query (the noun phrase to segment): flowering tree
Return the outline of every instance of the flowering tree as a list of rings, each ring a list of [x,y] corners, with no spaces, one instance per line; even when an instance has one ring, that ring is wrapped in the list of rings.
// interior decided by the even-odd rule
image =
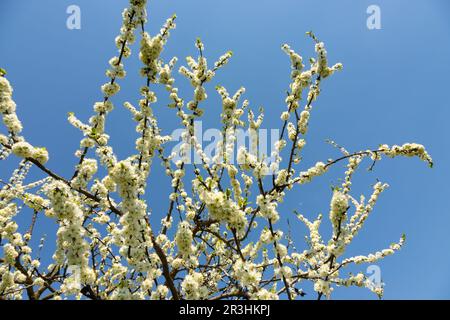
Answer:
[[[69,297],[97,299],[295,299],[304,294],[299,287],[306,281],[312,282],[318,298],[330,297],[334,286],[365,286],[381,296],[383,288],[375,285],[362,273],[343,272],[351,264],[372,263],[401,249],[405,237],[388,248],[372,254],[344,258],[346,248],[363,226],[381,193],[388,185],[377,181],[369,198],[350,196],[352,176],[363,160],[368,157],[372,165],[383,157],[416,156],[432,165],[432,160],[421,144],[409,143],[399,146],[381,145],[377,148],[351,153],[341,147],[341,158],[316,163],[313,167],[297,172],[313,105],[320,93],[321,83],[343,67],[340,63],[329,66],[324,45],[312,33],[308,33],[315,46],[316,58],[311,58],[306,68],[301,56],[285,44],[281,47],[291,60],[291,78],[285,109],[281,114],[281,133],[272,153],[270,162],[251,147],[240,146],[237,152],[237,162],[233,161],[237,129],[249,129],[252,146],[258,143],[258,131],[263,121],[263,114],[255,115],[247,101],[240,102],[244,88],[231,96],[223,86],[216,89],[222,100],[221,118],[223,138],[216,146],[214,155],[208,155],[194,135],[194,122],[203,117],[202,102],[208,98],[205,86],[230,59],[233,53],[227,52],[209,68],[202,43],[197,39],[198,58],[186,57],[187,67],[181,66],[178,72],[190,82],[194,93],[187,103],[180,97],[172,74],[177,60],[164,61],[161,54],[175,23],[176,16],[170,17],[157,35],[151,36],[146,31],[146,0],[130,0],[130,5],[123,13],[123,24],[116,42],[119,54],[109,61],[108,82],[102,86],[103,100],[95,103],[93,116],[85,124],[70,113],[67,120],[84,134],[77,152],[78,162],[71,177],[65,178],[46,166],[49,156],[45,148],[33,146],[21,135],[22,125],[16,114],[11,86],[3,69],[0,76],[0,110],[7,133],[0,136],[2,161],[13,155],[21,161],[9,180],[1,180],[0,201],[0,240],[3,250],[0,260],[0,299],[59,299]],[[329,214],[332,230],[331,238],[325,240],[319,231],[323,216],[311,220],[296,212],[309,231],[306,250],[298,252],[291,238],[280,229],[278,205],[288,193],[322,175],[333,165],[344,160],[347,164],[343,183],[332,190]],[[124,60],[131,55],[130,46],[140,32],[140,56],[143,81],[137,108],[128,102],[124,104],[137,124],[136,152],[123,160],[117,159],[105,129],[106,117],[113,109],[112,97],[121,89],[118,80],[125,77]],[[176,152],[167,151],[167,143],[171,138],[164,133],[151,109],[158,101],[151,87],[163,84],[170,98],[169,108],[173,109],[183,128],[183,142]],[[147,183],[154,160],[162,163],[172,184],[172,192],[167,195],[168,207],[160,224],[149,215],[151,204],[146,201]],[[42,241],[38,249],[30,247],[36,218],[42,214],[58,223],[56,250],[51,263],[45,264],[37,253],[47,247]],[[14,217],[18,215],[30,215],[31,223],[21,233]],[[38,181],[25,182],[30,169],[41,171],[46,177]],[[201,163],[190,164],[186,156],[192,147]],[[105,169],[106,176],[97,172],[100,165]]]

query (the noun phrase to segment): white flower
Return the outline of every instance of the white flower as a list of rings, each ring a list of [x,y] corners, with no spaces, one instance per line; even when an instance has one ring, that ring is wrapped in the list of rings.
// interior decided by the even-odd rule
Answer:
[[[236,279],[245,287],[259,286],[259,283],[261,280],[262,275],[258,270],[255,264],[247,261],[242,263],[242,260],[237,260],[233,267],[233,274]]]
[[[12,265],[15,264],[15,260],[18,256],[19,255],[17,251],[15,250],[14,246],[8,243],[3,246],[3,250],[4,256],[6,262]]]
[[[326,296],[328,296],[331,292],[330,284],[328,281],[322,280],[317,280],[314,284],[314,290],[319,293],[323,294]]]
[[[103,92],[106,97],[110,97],[114,95],[120,91],[120,85],[116,83],[110,84],[112,83],[105,83],[101,88]]]
[[[203,285],[204,279],[203,275],[194,271],[193,273],[187,275],[184,279],[181,284],[182,291],[184,295],[185,299],[192,300],[197,300],[206,298],[208,294],[208,288]]]
[[[282,119],[280,120],[286,121],[288,120],[290,116],[289,112],[286,111],[282,113],[280,118]]]
[[[306,134],[308,127],[308,123],[310,115],[309,111],[303,110],[300,115],[300,119],[298,123],[299,131],[300,133],[305,134]]]
[[[335,227],[336,228],[337,228],[339,223],[342,223],[342,220],[348,208],[348,196],[337,190],[333,192],[333,194],[330,206],[330,219]]]
[[[184,221],[184,222],[180,223],[175,239],[177,246],[179,250],[182,255],[189,255],[192,251],[192,238],[193,240],[192,232],[191,230],[188,222]]]
[[[34,150],[33,146],[28,143],[23,141],[24,142],[19,142],[15,143],[12,147],[12,151],[16,156],[24,158],[28,158],[31,157],[34,151]]]
[[[23,129],[22,124],[15,113],[11,113],[13,114],[7,114],[3,115],[3,121],[5,125],[9,131],[15,134],[19,134],[22,130]]]
[[[33,152],[31,156],[32,158],[36,160],[41,164],[45,164],[49,159],[48,151],[44,148],[34,148]]]
[[[317,162],[314,167],[312,167],[305,172],[301,172],[300,175],[299,180],[298,180],[301,184],[309,182],[315,177],[319,176],[325,173],[327,169],[326,165],[322,162]]]

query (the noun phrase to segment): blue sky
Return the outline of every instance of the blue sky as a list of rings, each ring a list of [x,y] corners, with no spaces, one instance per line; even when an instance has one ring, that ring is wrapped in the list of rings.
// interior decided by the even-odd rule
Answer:
[[[235,52],[231,63],[219,73],[215,81],[209,88],[210,101],[205,104],[207,110],[206,123],[215,123],[220,109],[219,98],[213,89],[216,84],[224,85],[232,93],[242,85],[247,88],[246,97],[253,107],[264,106],[266,113],[266,129],[280,126],[279,113],[285,108],[283,102],[289,79],[289,60],[280,49],[281,44],[288,43],[305,57],[313,56],[313,47],[305,32],[311,30],[326,44],[330,62],[342,62],[345,69],[324,83],[321,97],[314,107],[304,155],[304,168],[320,160],[337,157],[339,152],[323,141],[331,138],[351,151],[376,147],[381,143],[396,144],[415,142],[424,144],[435,160],[435,168],[431,169],[417,159],[387,159],[377,164],[375,172],[360,171],[355,180],[355,192],[368,193],[376,179],[389,183],[391,187],[382,195],[375,210],[349,250],[349,254],[366,254],[385,247],[405,233],[408,241],[401,252],[380,262],[386,299],[450,299],[450,239],[449,184],[449,132],[450,102],[447,76],[450,72],[449,2],[444,0],[345,0],[339,1],[287,0],[267,1],[152,0],[149,7],[150,23],[147,27],[151,34],[157,32],[166,18],[177,12],[178,29],[174,31],[164,52],[165,59],[177,55],[183,63],[183,57],[196,54],[194,44],[196,38],[201,37],[211,62],[227,50]],[[48,166],[63,175],[70,176],[76,161],[73,155],[78,146],[80,134],[66,122],[67,112],[72,111],[85,121],[91,113],[93,103],[101,99],[100,85],[106,81],[105,72],[109,58],[115,55],[114,39],[121,24],[121,11],[127,5],[127,0],[66,0],[50,1],[1,0],[0,5],[0,66],[6,69],[13,85],[19,114],[25,126],[24,135],[34,144],[49,148],[51,159]],[[135,135],[128,112],[120,107],[125,100],[136,101],[143,81],[138,74],[140,64],[135,55],[124,63],[129,76],[120,83],[123,91],[113,100],[117,107],[108,119],[107,127],[112,137],[112,142],[121,159],[133,151]],[[296,209],[309,217],[328,212],[330,187],[344,172],[343,165],[337,165],[329,174],[302,188],[297,188],[281,207],[284,221],[289,217],[295,236],[301,241],[305,228],[294,220],[291,209]],[[66,25],[66,8],[73,4],[80,6],[82,15],[82,30],[67,30]],[[366,26],[366,8],[372,4],[380,5],[382,30],[369,30]],[[165,109],[162,96],[161,105],[154,110],[168,133],[178,125],[173,113]],[[373,299],[374,295],[364,289],[338,289],[333,297]],[[156,164],[151,180],[164,190],[171,184]],[[150,192],[150,202],[154,213],[168,206],[154,192]],[[191,94],[183,79],[177,78],[181,92],[187,100]],[[54,225],[46,223],[39,227],[40,233],[50,233]],[[2,177],[13,168],[9,164],[2,164]]]

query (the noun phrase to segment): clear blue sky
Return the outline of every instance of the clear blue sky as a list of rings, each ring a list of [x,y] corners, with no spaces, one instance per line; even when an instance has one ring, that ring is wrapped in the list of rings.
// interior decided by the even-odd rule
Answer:
[[[408,241],[401,252],[380,262],[386,299],[423,298],[450,298],[450,222],[449,201],[449,131],[450,105],[448,79],[450,72],[450,2],[443,0],[348,0],[334,1],[296,0],[221,1],[199,0],[152,0],[150,4],[150,32],[155,33],[170,14],[178,13],[177,28],[172,34],[163,57],[178,56],[183,63],[183,56],[195,54],[194,41],[199,35],[205,43],[207,56],[212,60],[231,49],[235,54],[230,64],[217,75],[216,82],[209,87],[210,101],[207,106],[207,119],[219,114],[219,99],[212,89],[218,82],[233,91],[243,84],[247,89],[246,96],[254,107],[263,105],[267,111],[265,127],[271,128],[279,126],[278,114],[284,108],[283,99],[289,80],[289,61],[279,48],[285,41],[308,58],[313,52],[313,47],[305,32],[311,30],[326,44],[331,62],[343,62],[344,71],[327,80],[313,112],[304,161],[306,165],[338,156],[338,152],[323,141],[330,137],[352,151],[374,147],[381,143],[396,144],[415,142],[425,144],[435,161],[435,168],[431,170],[418,159],[386,159],[377,165],[374,172],[360,171],[355,180],[355,191],[368,193],[377,178],[390,184],[367,223],[350,248],[349,254],[366,254],[385,247],[405,233]],[[25,127],[24,134],[34,145],[47,145],[51,158],[48,166],[63,175],[69,176],[76,161],[73,155],[80,137],[79,132],[66,122],[67,112],[72,111],[85,121],[91,113],[93,103],[101,99],[100,85],[107,81],[104,73],[108,61],[115,53],[114,39],[121,24],[121,11],[127,5],[127,0],[42,0],[38,1],[2,0],[0,4],[0,66],[6,69],[15,90],[15,97]],[[124,64],[130,76],[120,83],[124,90],[113,100],[117,107],[108,119],[107,125],[116,151],[122,159],[133,150],[135,135],[128,112],[120,107],[125,100],[136,101],[143,81],[138,74],[139,62],[135,55]],[[293,220],[292,209],[297,209],[309,217],[328,212],[330,191],[329,186],[343,174],[343,166],[336,166],[329,174],[296,191],[283,205],[283,220],[291,219],[295,235],[301,240],[305,228]],[[66,29],[66,8],[72,4],[80,5],[82,14],[82,30]],[[372,3],[381,7],[382,30],[368,30],[366,26],[366,9]],[[367,289],[335,290],[335,298],[376,298]],[[161,118],[160,123],[170,129],[177,125],[172,112],[167,111],[161,97],[161,107],[154,109]],[[150,181],[157,182],[161,191],[171,184],[156,165]],[[167,207],[166,202],[161,203],[156,190],[151,192],[150,203],[154,213]],[[50,233],[55,225],[46,223],[39,227],[40,233]],[[188,100],[189,91],[182,79],[178,78],[182,92]],[[2,176],[13,167],[2,165]]]

